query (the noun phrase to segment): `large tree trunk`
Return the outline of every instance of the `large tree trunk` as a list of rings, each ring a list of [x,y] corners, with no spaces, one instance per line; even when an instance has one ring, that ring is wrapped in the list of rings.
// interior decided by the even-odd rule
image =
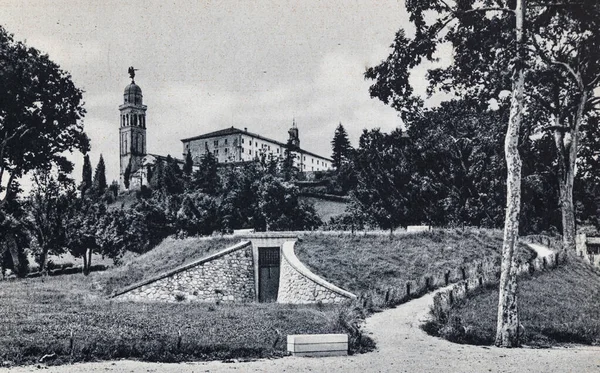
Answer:
[[[562,219],[563,244],[565,249],[571,249],[575,250],[575,237],[576,233],[575,216],[575,211],[573,198],[574,172],[573,168],[565,171],[565,174],[560,176],[559,188],[560,192],[559,202],[561,207]]]
[[[48,251],[44,249],[40,255],[39,266],[39,271],[43,273],[46,273],[47,271],[47,263]]]
[[[524,82],[524,71],[522,54],[523,38],[523,26],[525,6],[525,0],[517,0],[515,9],[516,19],[516,41],[518,57],[515,63],[509,122],[505,139],[505,155],[507,166],[507,205],[506,209],[500,283],[499,290],[499,300],[497,326],[495,345],[501,347],[519,347],[519,319],[517,303],[517,265],[514,254],[517,246],[519,231],[519,220],[521,197],[521,168],[522,164],[518,150],[520,126],[522,121]]]
[[[86,250],[83,254],[83,273],[85,276],[89,275],[89,268],[90,266],[88,260],[88,251],[90,251],[90,249],[86,249]]]
[[[575,211],[573,195],[574,181],[576,173],[577,150],[580,124],[583,119],[583,113],[587,100],[587,94],[580,79],[579,84],[583,91],[580,100],[574,122],[575,122],[569,139],[565,142],[564,134],[560,130],[556,130],[554,134],[558,155],[559,173],[559,203],[561,208],[562,218],[562,222],[563,244],[565,249],[570,249],[575,250],[576,223],[575,218]]]

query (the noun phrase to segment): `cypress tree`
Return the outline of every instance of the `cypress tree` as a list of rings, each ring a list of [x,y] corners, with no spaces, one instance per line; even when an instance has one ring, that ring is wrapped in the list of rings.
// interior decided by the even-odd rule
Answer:
[[[193,168],[193,161],[191,156],[191,152],[188,151],[186,156],[184,166],[183,168],[183,172],[185,176],[189,176],[192,174]]]
[[[106,172],[105,167],[105,163],[101,154],[100,158],[95,171],[93,183],[94,190],[97,196],[102,196],[107,189]]]
[[[343,162],[348,159],[352,148],[349,141],[347,133],[345,129],[340,122],[334,134],[333,140],[331,142],[333,152],[332,154],[333,166],[339,170]]]
[[[131,158],[130,158],[127,166],[124,172],[123,182],[126,189],[129,189],[130,184],[131,172],[132,165],[131,164]]]
[[[82,172],[82,181],[80,185],[81,194],[82,198],[88,190],[92,187],[92,169],[90,160],[88,154],[85,154],[84,158],[84,162]]]

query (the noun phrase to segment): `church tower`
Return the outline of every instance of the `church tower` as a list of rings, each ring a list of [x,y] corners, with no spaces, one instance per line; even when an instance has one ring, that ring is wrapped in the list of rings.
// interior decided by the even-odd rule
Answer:
[[[135,69],[131,66],[128,71],[132,82],[124,88],[124,103],[119,106],[120,114],[120,127],[119,131],[120,139],[120,186],[123,191],[125,188],[125,175],[128,165],[131,163],[129,188],[137,189],[141,187],[142,177],[134,177],[135,173],[142,168],[142,163],[146,153],[146,114],[147,106],[143,104],[142,89],[134,82],[135,73]]]
[[[299,148],[300,146],[299,132],[294,117],[292,127],[288,130],[289,136],[289,143],[296,148]]]

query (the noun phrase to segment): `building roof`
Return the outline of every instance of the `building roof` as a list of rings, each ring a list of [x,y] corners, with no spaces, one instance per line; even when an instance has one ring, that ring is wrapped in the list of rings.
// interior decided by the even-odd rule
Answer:
[[[181,139],[183,143],[195,140],[206,139],[228,135],[237,134],[243,134],[266,141],[276,144],[283,147],[287,147],[287,144],[283,143],[279,141],[268,138],[255,133],[244,130],[239,129],[232,126],[232,127],[224,129],[211,132],[201,135],[189,138]],[[302,153],[330,161],[332,161],[331,159],[305,150],[301,148],[297,150]]]
[[[150,154],[150,153],[146,155],[150,156],[155,157],[157,160],[166,162],[168,158],[168,156],[159,155],[155,154]],[[170,158],[177,163],[182,164],[186,163],[184,162],[186,161],[173,157]]]

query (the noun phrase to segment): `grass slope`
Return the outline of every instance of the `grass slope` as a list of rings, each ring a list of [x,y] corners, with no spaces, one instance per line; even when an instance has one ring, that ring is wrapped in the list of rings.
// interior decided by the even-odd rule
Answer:
[[[437,230],[412,234],[396,234],[392,239],[388,236],[340,235],[309,234],[302,237],[295,247],[295,251],[300,260],[314,272],[336,285],[353,292],[360,292],[378,288],[383,289],[390,287],[404,287],[407,281],[420,279],[424,275],[441,273],[446,270],[455,269],[466,263],[487,258],[495,258],[499,266],[502,241],[502,232],[497,230]],[[518,254],[522,260],[527,260],[536,254],[521,244]]]
[[[600,272],[571,255],[567,264],[548,272],[540,272],[531,276],[521,277],[519,285],[519,303],[520,321],[525,331],[523,344],[543,346],[565,343],[600,344]],[[426,330],[433,334],[441,336],[454,342],[491,345],[494,341],[496,324],[498,297],[497,288],[488,288],[465,300],[451,310],[447,320],[429,323]]]
[[[340,325],[340,309],[336,307],[298,306],[275,304],[212,305],[193,303],[149,303],[115,302],[100,296],[95,288],[99,273],[94,273],[87,277],[76,275],[21,280],[0,283],[0,361],[13,365],[34,364],[45,354],[56,354],[55,358],[47,362],[54,364],[83,361],[129,358],[164,362],[281,356],[285,350],[285,335],[300,333],[333,333],[346,332]],[[73,347],[71,351],[71,333],[73,333]],[[182,336],[179,342],[178,331]]]
[[[347,205],[347,203],[322,199],[313,197],[300,197],[300,200],[313,204],[317,213],[321,219],[324,223],[328,223],[331,218],[338,216],[344,213]]]
[[[110,294],[117,290],[142,280],[147,279],[159,274],[226,248],[233,245],[240,239],[213,237],[215,238],[205,238],[193,237],[184,239],[167,238],[152,250],[142,255],[133,258],[127,261],[125,265],[106,272],[102,274],[100,280],[103,284],[105,294]]]

